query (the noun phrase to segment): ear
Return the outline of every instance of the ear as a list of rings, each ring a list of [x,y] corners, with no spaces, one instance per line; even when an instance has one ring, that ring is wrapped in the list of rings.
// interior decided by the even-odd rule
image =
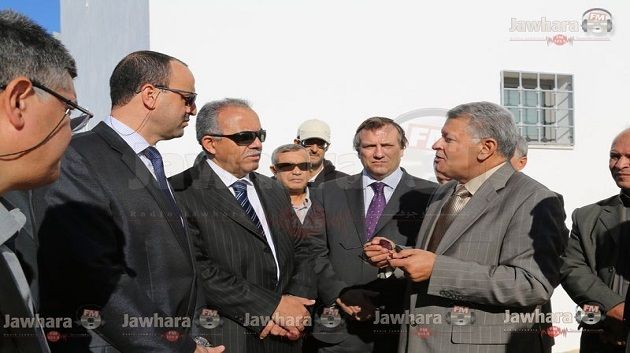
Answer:
[[[479,161],[484,161],[492,156],[496,153],[497,149],[497,143],[495,139],[489,138],[484,138],[479,142],[481,147],[477,157]]]
[[[270,170],[274,176],[277,174],[277,171],[273,165],[271,165],[270,168]]]
[[[0,106],[8,121],[15,129],[22,129],[25,123],[25,119],[24,112],[33,104],[26,99],[35,94],[31,81],[23,75],[10,81],[7,85],[4,91],[0,92]]]
[[[216,153],[215,143],[218,142],[211,136],[207,135],[203,136],[200,142],[200,143],[204,149],[205,150],[209,153],[213,155]]]
[[[293,142],[295,143],[293,144],[298,144],[299,145],[300,144],[300,140],[296,138]]]
[[[139,93],[141,97],[143,103],[146,108],[150,110],[154,110],[156,105],[158,96],[160,95],[161,91],[154,86],[150,84],[144,84],[140,89]]]

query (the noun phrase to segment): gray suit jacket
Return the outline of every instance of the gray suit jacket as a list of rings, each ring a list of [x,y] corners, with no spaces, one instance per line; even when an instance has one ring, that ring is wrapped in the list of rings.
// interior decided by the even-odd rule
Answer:
[[[572,229],[567,248],[562,258],[562,285],[571,298],[579,305],[588,304],[599,304],[605,312],[620,303],[624,302],[625,298],[611,289],[614,277],[618,270],[616,267],[622,245],[622,233],[620,221],[620,212],[625,212],[619,194],[599,202],[576,209],[572,216]],[[582,335],[581,350],[587,352],[589,347],[602,347],[598,334]],[[607,325],[596,329],[607,329]]]
[[[554,288],[559,282],[560,255],[566,243],[563,211],[557,195],[523,173],[515,173],[510,164],[505,164],[482,185],[449,227],[436,251],[437,256],[430,279],[420,283],[410,283],[408,287],[410,318],[403,326],[399,352],[540,352],[548,349],[551,343],[540,330],[539,325],[522,319],[506,321],[506,312],[520,314],[534,313],[549,301]],[[439,187],[429,207],[419,234],[417,245],[425,243],[443,205],[456,186],[454,181]]]
[[[362,174],[354,175],[330,181],[320,185],[315,195],[323,206],[325,218],[325,233],[320,244],[324,248],[318,250],[320,256],[317,261],[319,299],[325,306],[333,303],[343,290],[350,287],[358,287],[379,293],[374,302],[382,314],[402,312],[402,306],[405,282],[392,276],[387,279],[377,279],[378,270],[362,259],[364,242],[366,242]],[[386,237],[400,245],[413,246],[429,200],[437,184],[414,177],[403,170],[403,175],[377,223],[375,230],[376,235]],[[354,340],[355,344],[346,344],[356,351],[372,351],[371,345],[376,341],[375,352],[385,352],[395,350],[398,325],[394,327],[395,332],[389,332],[390,327],[359,324],[352,320],[347,320],[346,324],[338,326],[337,340]],[[352,338],[346,336],[359,336],[361,339]],[[394,343],[385,343],[392,339]],[[382,343],[382,347],[377,346]]]

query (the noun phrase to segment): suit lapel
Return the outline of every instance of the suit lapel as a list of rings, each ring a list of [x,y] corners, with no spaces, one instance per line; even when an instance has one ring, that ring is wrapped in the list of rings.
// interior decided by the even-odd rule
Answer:
[[[202,200],[206,209],[215,209],[245,228],[255,235],[260,240],[266,241],[256,226],[247,216],[236,200],[233,194],[229,191],[227,187],[210,167],[206,159],[202,159],[197,165],[197,170],[199,174],[199,178],[197,182],[200,189],[207,189],[211,192],[203,193]]]
[[[365,243],[365,213],[363,195],[362,174],[358,174],[348,178],[348,183],[345,188],[346,199],[347,203],[347,208],[350,212],[357,231],[357,239],[361,245]]]
[[[442,254],[459,239],[472,224],[487,211],[488,207],[498,198],[498,191],[505,187],[507,180],[514,174],[514,170],[507,162],[484,182],[480,188],[456,217],[447,230],[436,251],[436,254]]]
[[[416,248],[424,249],[432,229],[440,214],[440,210],[453,192],[457,183],[455,182],[449,182],[448,184],[438,187],[433,196],[426,211],[419,233],[418,238],[416,241]]]
[[[179,214],[180,210],[173,210],[166,198],[164,194],[160,189],[155,179],[140,159],[128,145],[125,141],[120,138],[108,125],[102,122],[92,129],[92,130],[108,142],[113,150],[117,151],[121,156],[121,160],[127,167],[137,180],[138,186],[144,187],[156,202],[164,214],[171,214],[175,211]],[[173,217],[164,217],[175,234],[176,240],[188,255],[190,255],[190,248],[187,239],[187,234],[182,223],[182,219],[178,215],[174,215]],[[187,256],[188,261],[191,261],[191,257]]]
[[[600,212],[598,220],[596,227],[603,227],[602,233],[607,233],[610,238],[614,241],[615,245],[618,245],[620,240],[620,229],[619,224],[621,224],[620,211],[622,204],[619,197],[615,197],[607,204],[602,206]]]

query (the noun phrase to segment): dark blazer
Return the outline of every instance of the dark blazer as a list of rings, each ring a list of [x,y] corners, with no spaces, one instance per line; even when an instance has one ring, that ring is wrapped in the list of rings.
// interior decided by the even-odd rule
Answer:
[[[323,183],[329,181],[348,176],[349,175],[340,171],[336,170],[335,166],[328,160],[324,159],[323,161],[324,167],[322,171],[318,175],[313,182],[311,186],[318,186]]]
[[[362,260],[363,246],[366,241],[362,173],[321,184],[318,194],[325,216],[325,231],[323,237],[327,252],[320,255],[316,269],[319,279],[319,298],[323,305],[330,305],[337,299],[344,288],[358,287],[379,292],[375,305],[382,306],[381,313],[401,313],[405,283],[405,279],[398,279],[393,276],[387,279],[377,279],[378,269]],[[413,246],[429,200],[437,184],[410,175],[403,170],[403,175],[377,224],[375,231],[376,235],[386,237],[403,246]],[[386,332],[388,328],[359,324],[355,321],[347,320],[346,324],[337,326],[342,333],[337,340],[346,340],[341,345],[354,351],[394,352],[399,336],[394,332]]]
[[[628,234],[622,232],[621,213],[626,211],[618,194],[599,202],[576,209],[572,216],[572,228],[567,248],[562,257],[562,285],[571,298],[579,305],[590,304],[598,304],[604,312],[619,304],[626,299],[612,289],[614,276],[619,273],[629,280],[629,274],[619,267],[620,257],[625,258],[629,249],[624,239]],[[590,352],[604,349],[606,345],[599,340],[599,334],[583,334],[581,338],[581,352]],[[616,325],[611,320],[591,329],[602,329],[613,332]],[[611,351],[619,348],[607,347]]]
[[[43,334],[38,338],[36,329],[32,327],[6,327],[5,318],[7,314],[12,318],[32,318],[33,316],[24,300],[14,279],[12,271],[4,257],[0,255],[0,353],[6,353],[31,352],[35,353],[46,352],[45,348],[46,342]],[[20,210],[27,216],[27,224],[12,238],[5,244],[11,248],[18,258],[27,281],[31,284],[33,277],[32,267],[35,262],[34,255],[35,247],[28,217],[29,213],[28,200],[29,192],[14,192],[5,194],[13,201],[18,201]],[[0,200],[7,210],[15,208],[14,204],[3,197]],[[17,249],[19,243],[26,244],[26,253]],[[34,297],[33,303],[37,309]]]
[[[172,209],[151,173],[128,145],[109,126],[101,122],[92,130],[74,137],[62,161],[61,178],[45,192],[46,211],[39,233],[40,246],[39,259],[42,314],[53,317],[81,317],[85,308],[98,310],[104,324],[94,330],[86,330],[76,323],[70,332],[62,331],[65,336],[50,347],[59,352],[79,351],[120,352],[193,352],[196,346],[188,334],[190,323],[182,323],[193,316],[195,293],[195,265],[191,255],[191,244],[178,211]],[[125,327],[125,316],[153,318],[155,314],[161,317],[181,318],[179,327],[174,327],[174,322],[159,323],[145,328]]]
[[[201,332],[217,344],[224,344],[230,353],[281,352],[298,352],[300,348],[299,342],[284,341],[271,336],[261,341],[258,336],[266,324],[265,319],[273,314],[283,293],[314,298],[314,282],[311,257],[300,227],[300,223],[291,206],[287,191],[277,182],[257,173],[250,173],[250,178],[255,186],[264,210],[274,243],[280,269],[280,279],[277,279],[274,257],[264,236],[247,216],[230,191],[210,167],[206,159],[198,159],[193,167],[169,179],[189,225],[194,243],[199,270],[199,278],[202,297],[201,307],[216,311],[222,323],[217,327],[199,328]]]

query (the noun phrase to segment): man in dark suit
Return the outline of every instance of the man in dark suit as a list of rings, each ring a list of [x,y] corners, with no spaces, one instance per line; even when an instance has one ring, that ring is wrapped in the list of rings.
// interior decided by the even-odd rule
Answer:
[[[225,345],[232,352],[252,353],[263,352],[273,353],[300,352],[300,334],[310,319],[306,306],[312,305],[314,301],[302,297],[314,297],[312,263],[307,241],[302,234],[299,220],[292,209],[287,192],[279,183],[255,172],[258,166],[266,131],[262,130],[259,118],[246,101],[238,99],[227,99],[208,103],[199,112],[196,126],[198,139],[208,158],[198,158],[193,167],[171,178],[175,193],[187,219],[195,245],[201,292],[205,304],[201,309],[203,332],[214,341]]]
[[[627,257],[630,249],[627,237],[630,232],[628,225],[630,218],[630,129],[625,129],[613,141],[610,152],[609,166],[612,176],[620,190],[619,194],[575,210],[572,216],[572,229],[567,249],[562,257],[562,284],[567,293],[587,314],[591,314],[594,318],[581,320],[582,331],[580,352],[599,352],[610,353],[625,352],[627,329],[623,326],[624,309],[630,275]]]
[[[394,326],[380,322],[374,324],[371,319],[401,313],[405,281],[391,276],[391,271],[378,271],[362,259],[362,245],[378,234],[395,240],[398,244],[413,246],[429,199],[436,185],[431,182],[411,176],[400,167],[400,161],[407,143],[404,130],[391,119],[380,117],[366,119],[356,130],[353,145],[364,168],[361,173],[324,183],[320,186],[322,206],[325,214],[325,230],[323,246],[317,266],[320,299],[327,313],[337,313],[337,309],[329,307],[334,304],[341,309],[343,320],[334,325],[322,321],[322,317],[315,321],[314,333],[319,352],[392,352],[396,350],[398,339],[398,325]]]
[[[21,191],[50,183],[58,178],[61,158],[71,138],[71,119],[75,110],[87,111],[77,106],[73,80],[77,75],[75,62],[63,45],[30,19],[9,10],[2,10],[0,14],[0,103],[0,353],[25,352],[50,352],[42,327],[22,323],[37,317],[37,299],[28,287],[37,288],[33,283],[36,263],[36,246],[30,223],[29,191]],[[92,115],[87,115],[81,120],[86,122]]]
[[[81,322],[59,332],[49,332],[50,336],[61,338],[50,347],[59,352],[221,352],[224,348],[209,349],[196,344],[189,334],[196,299],[195,265],[187,231],[166,179],[160,154],[154,146],[157,142],[182,136],[190,116],[196,114],[194,78],[187,66],[179,60],[164,54],[150,51],[140,51],[129,54],[118,63],[110,77],[111,114],[90,131],[74,136],[63,160],[60,179],[44,193],[46,209],[39,234],[40,244],[39,259],[42,312],[49,317],[70,317]]]
[[[508,161],[514,152],[517,132],[511,113],[501,106],[486,101],[460,105],[450,110],[442,131],[442,136],[434,145],[436,169],[453,180],[439,187],[431,201],[419,233],[415,249],[389,250],[378,244],[385,239],[376,239],[364,249],[375,265],[399,268],[409,280],[406,303],[410,319],[402,323],[399,352],[494,352],[498,353],[543,352],[550,350],[551,342],[542,330],[547,321],[545,307],[559,281],[560,257],[566,243],[563,209],[557,195],[523,173],[516,173]]]
[[[325,154],[331,143],[331,134],[329,125],[323,121],[316,119],[311,119],[305,121],[299,126],[296,139],[294,141],[295,144],[299,144],[307,149],[312,168],[309,183],[309,187],[316,187],[324,182],[340,178],[348,175],[348,174],[338,171],[330,160],[325,159]]]

